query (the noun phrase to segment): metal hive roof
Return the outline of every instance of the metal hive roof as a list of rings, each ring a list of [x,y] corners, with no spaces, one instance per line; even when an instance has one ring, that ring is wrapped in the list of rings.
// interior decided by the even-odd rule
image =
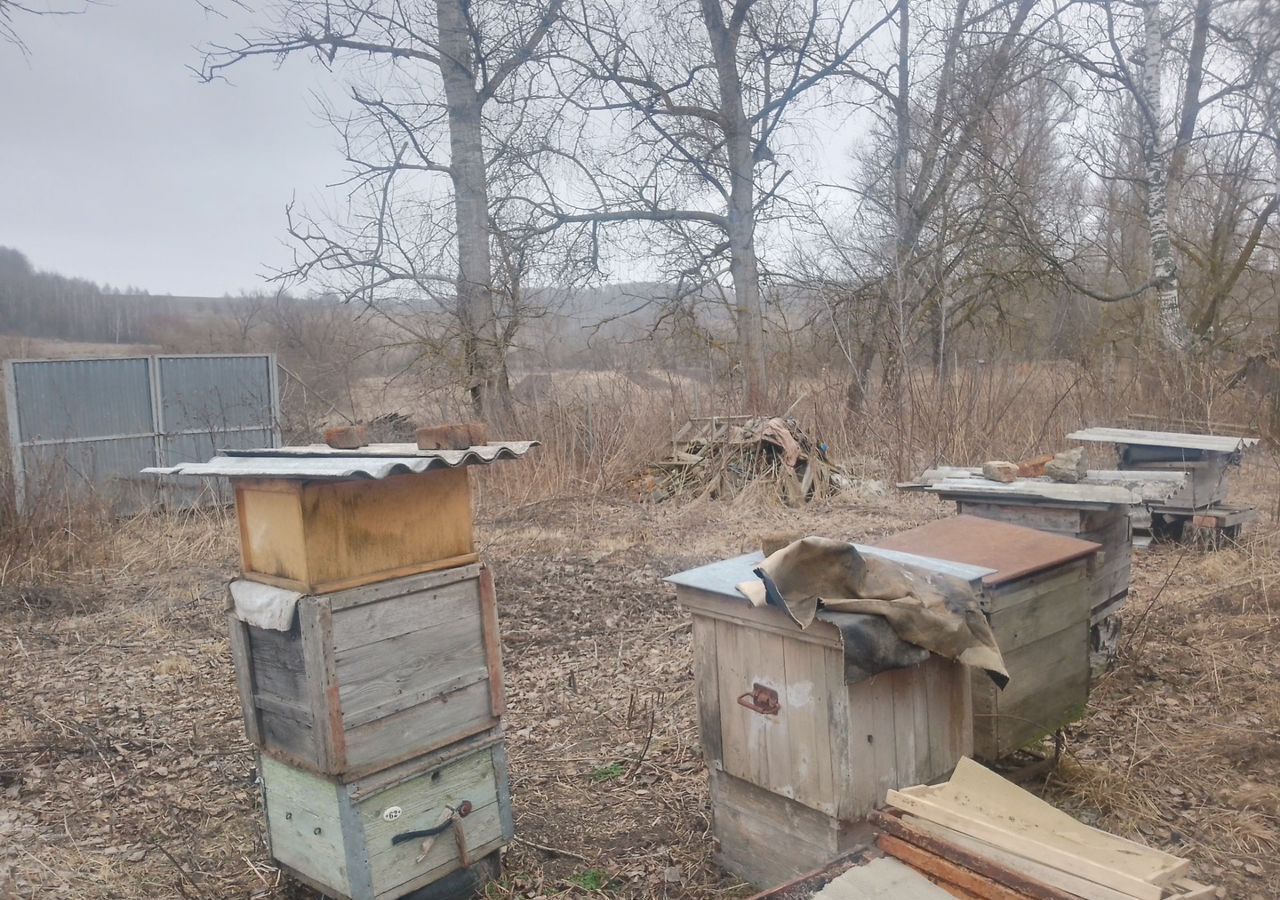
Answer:
[[[419,474],[434,469],[481,465],[521,458],[539,444],[535,441],[512,441],[473,446],[465,450],[420,451],[415,444],[377,444],[354,450],[336,450],[323,445],[311,445],[299,447],[266,448],[259,450],[223,450],[209,462],[180,464],[170,467],[152,467],[141,470],[146,474],[218,477],[337,479],[382,479],[399,474]]]

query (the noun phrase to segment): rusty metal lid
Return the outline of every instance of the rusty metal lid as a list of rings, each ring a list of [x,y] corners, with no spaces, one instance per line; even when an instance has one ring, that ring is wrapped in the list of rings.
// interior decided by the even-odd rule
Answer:
[[[982,579],[985,586],[998,586],[1096,553],[1102,546],[1096,543],[970,515],[959,515],[934,521],[879,541],[876,546],[956,562],[985,567],[996,571]]]

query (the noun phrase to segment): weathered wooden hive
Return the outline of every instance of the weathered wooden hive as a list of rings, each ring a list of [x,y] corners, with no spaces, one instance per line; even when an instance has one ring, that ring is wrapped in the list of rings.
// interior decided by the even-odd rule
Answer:
[[[1085,429],[1066,435],[1070,439],[1092,443],[1108,443],[1116,445],[1119,470],[1146,474],[1170,472],[1186,472],[1186,483],[1162,501],[1151,505],[1149,527],[1152,537],[1181,538],[1186,524],[1213,530],[1228,538],[1238,537],[1242,526],[1253,517],[1254,508],[1227,506],[1229,488],[1228,477],[1229,469],[1240,465],[1244,451],[1258,443],[1258,438],[1098,427]]]
[[[974,754],[988,760],[997,760],[1080,718],[1087,703],[1090,678],[1089,640],[1091,567],[1095,564],[1100,544],[988,519],[962,515],[928,523],[881,541],[876,546],[986,568],[982,581],[982,605],[1001,650],[1009,676],[1009,685],[1001,692],[985,676],[973,675]]]
[[[967,667],[934,655],[917,665],[866,676],[847,655],[838,627],[821,619],[803,630],[779,608],[752,606],[735,586],[751,579],[764,554],[753,553],[687,571],[667,579],[677,587],[677,602],[692,614],[692,641],[702,749],[709,773],[717,863],[756,885],[772,886],[823,865],[866,838],[865,816],[884,801],[887,790],[944,777],[972,747],[970,680]],[[957,581],[976,591],[987,570],[858,546],[860,552],[891,558],[914,571]]]
[[[229,622],[236,677],[248,738],[258,747],[269,851],[283,870],[326,895],[351,900],[390,900],[432,885],[433,897],[469,896],[481,879],[498,871],[497,851],[513,837],[510,790],[502,741],[503,688],[496,601],[492,575],[475,554],[468,466],[524,456],[532,442],[481,445],[464,451],[421,451],[412,444],[377,445],[341,451],[319,446],[230,452],[207,463],[158,470],[163,474],[230,477],[235,493],[241,538],[242,577],[230,586]]]
[[[1122,612],[1127,603],[1130,584],[1133,517],[1145,513],[1148,503],[1158,503],[1185,486],[1186,476],[1176,472],[1091,471],[1081,484],[1058,484],[1043,478],[1020,479],[1012,484],[999,484],[982,479],[979,468],[939,467],[926,471],[922,477],[923,488],[955,503],[958,513],[1026,527],[1100,544],[1101,548],[1089,575],[1091,666],[1096,677],[1110,664],[1118,647]]]

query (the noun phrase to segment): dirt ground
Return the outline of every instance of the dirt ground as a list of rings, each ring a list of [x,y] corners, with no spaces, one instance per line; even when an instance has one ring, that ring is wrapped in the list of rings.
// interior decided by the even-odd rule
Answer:
[[[518,834],[493,897],[570,896],[596,892],[623,897],[716,897],[750,893],[713,866],[707,796],[696,730],[688,623],[661,577],[753,546],[762,531],[792,530],[869,541],[948,511],[932,498],[900,495],[873,485],[869,491],[793,511],[776,505],[700,502],[677,506],[588,499],[541,503],[482,517],[480,536],[498,582],[508,694],[507,732]],[[235,569],[231,522],[205,519],[134,522],[117,535],[111,563],[42,589],[7,588],[0,597],[0,897],[152,898],[310,897],[281,878],[264,853],[251,747],[244,740],[225,633],[223,586]],[[1280,548],[1266,523],[1244,548],[1217,551],[1169,546],[1137,554],[1122,663],[1095,688],[1087,719],[1069,732],[1064,764],[1044,788],[1051,800],[1086,821],[1192,858],[1194,875],[1247,899],[1280,897]]]

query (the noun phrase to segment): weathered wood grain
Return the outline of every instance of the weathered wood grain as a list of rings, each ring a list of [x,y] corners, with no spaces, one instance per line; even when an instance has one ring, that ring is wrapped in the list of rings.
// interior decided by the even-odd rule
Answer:
[[[439,585],[431,589],[410,592],[343,608],[334,612],[334,649],[340,652],[448,623],[457,617],[479,615],[480,591],[478,578]]]
[[[244,575],[306,592],[324,592],[427,570],[443,560],[474,562],[471,498],[466,468],[434,470],[420,475],[401,475],[379,480],[323,481],[241,480],[236,486]]]
[[[247,626],[237,618],[233,612],[228,612],[227,617],[230,649],[236,678],[237,689],[247,738],[253,745],[261,745],[262,737],[258,711],[254,696],[254,670],[247,637]]]

